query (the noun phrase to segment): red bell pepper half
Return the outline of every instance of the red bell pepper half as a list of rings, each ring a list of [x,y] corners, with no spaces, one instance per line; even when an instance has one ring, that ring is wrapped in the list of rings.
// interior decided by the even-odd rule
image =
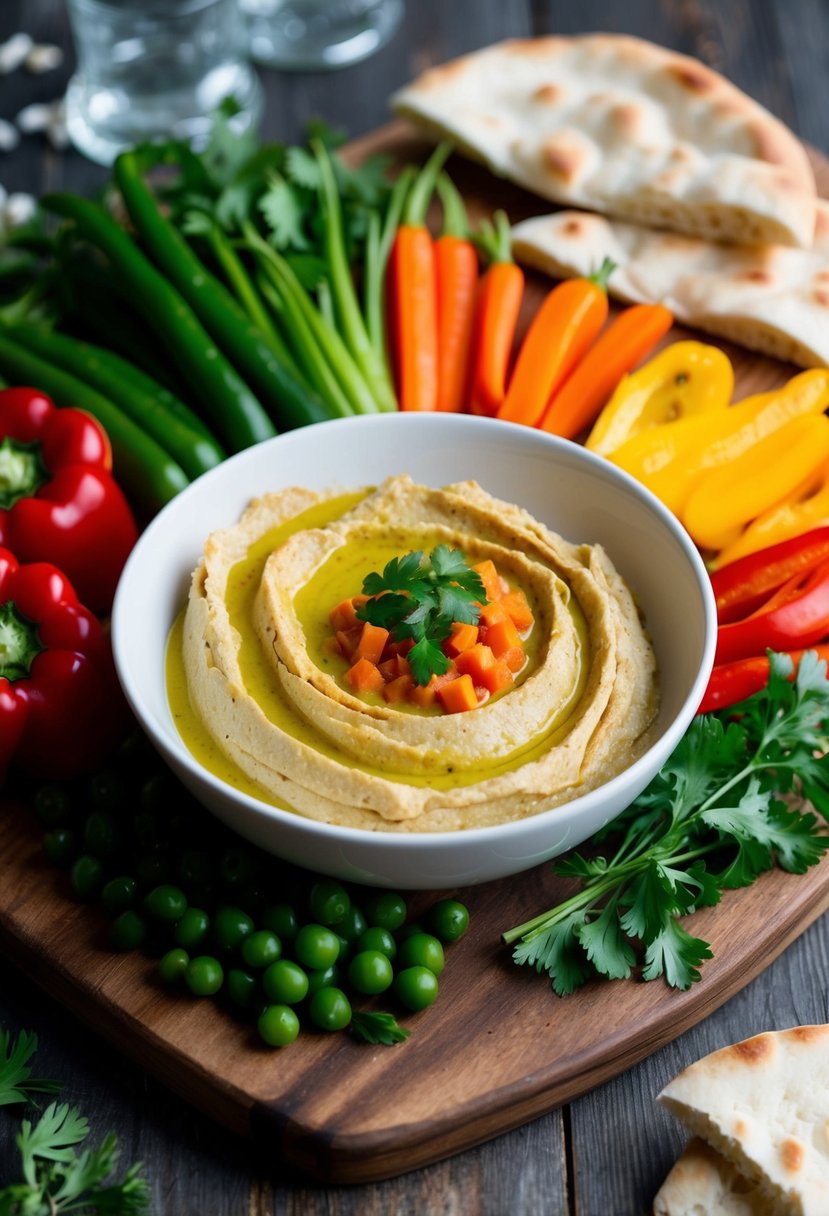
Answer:
[[[770,661],[767,654],[738,660],[728,663],[724,663],[714,667],[707,688],[697,712],[702,713],[727,708],[764,689],[768,683],[770,671]],[[795,679],[800,661],[807,650],[786,651],[794,664],[789,679]],[[808,647],[821,659],[829,663],[829,644]]]
[[[79,602],[71,583],[58,568],[48,563],[19,564],[10,551],[0,548],[0,782],[12,760],[41,778],[56,779],[71,778],[103,762],[125,730],[128,712],[115,676],[108,640],[95,616]]]
[[[758,610],[741,620],[722,625],[718,629],[715,663],[719,664],[763,654],[767,649],[782,651],[806,647],[825,638],[829,632],[829,558],[814,567],[797,573],[771,596]]]
[[[112,460],[109,442],[99,423],[80,409],[57,409],[48,397],[32,388],[19,387],[0,390],[0,544],[12,550],[21,561],[52,561],[68,576],[82,602],[96,613],[110,609],[118,577],[138,534],[129,504],[111,474]]]
[[[829,527],[821,527],[791,538],[738,559],[711,574],[711,584],[715,595],[718,621],[721,625],[741,619],[761,607],[775,591],[799,573],[807,571],[829,557]]]

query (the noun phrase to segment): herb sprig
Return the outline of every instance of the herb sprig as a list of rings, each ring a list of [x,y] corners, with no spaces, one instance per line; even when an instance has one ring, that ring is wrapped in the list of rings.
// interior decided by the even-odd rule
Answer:
[[[414,645],[407,656],[414,679],[420,685],[427,685],[432,675],[443,675],[450,664],[440,646],[450,635],[453,621],[476,624],[486,597],[480,574],[470,568],[461,551],[439,543],[424,562],[423,550],[413,551],[402,557],[391,558],[381,573],[373,572],[364,578],[362,592],[371,597],[357,613],[358,618],[389,630],[393,642],[414,639]]]
[[[824,723],[829,721],[829,687],[825,664],[812,652],[803,657],[794,683],[790,658],[773,653],[767,690],[724,712],[697,716],[674,753],[640,797],[593,840],[608,849],[599,855],[571,854],[554,866],[555,873],[580,880],[581,890],[552,909],[503,934],[504,943],[514,944],[513,960],[548,973],[555,993],[566,996],[592,976],[628,978],[639,961],[645,981],[662,976],[670,986],[685,990],[700,977],[699,967],[712,953],[708,943],[688,932],[679,919],[720,901],[722,891],[747,886],[775,864],[792,873],[802,873],[821,859],[829,839],[814,813],[789,806],[782,798],[793,794],[807,800],[829,820],[829,760]]]
[[[114,1133],[107,1134],[98,1148],[78,1148],[89,1135],[88,1121],[78,1110],[66,1103],[51,1102],[35,1122],[27,1118],[22,1119],[16,1142],[20,1155],[21,1180],[0,1188],[0,1216],[58,1216],[62,1213],[83,1213],[87,1216],[140,1216],[149,1212],[149,1189],[138,1164],[130,1166],[120,1182],[109,1182],[118,1161],[117,1139]],[[23,1030],[14,1041],[8,1031],[0,1030],[0,1105],[11,1105],[32,1100],[36,1093],[53,1093],[61,1088],[58,1081],[32,1078],[29,1062],[37,1047],[37,1035]]]

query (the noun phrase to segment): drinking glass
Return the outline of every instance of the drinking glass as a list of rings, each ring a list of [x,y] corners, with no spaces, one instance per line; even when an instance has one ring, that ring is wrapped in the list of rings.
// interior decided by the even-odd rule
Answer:
[[[108,165],[123,148],[150,138],[183,138],[198,148],[207,137],[213,112],[226,97],[233,96],[239,110],[231,122],[239,132],[258,123],[262,108],[261,86],[249,59],[243,22],[236,0],[66,0],[77,56],[77,71],[70,82],[66,98],[68,134],[77,148],[95,161]]]
[[[365,58],[386,43],[397,29],[403,14],[403,0],[240,0],[240,6],[247,20],[251,53],[257,62],[289,69],[327,69],[345,66]]]

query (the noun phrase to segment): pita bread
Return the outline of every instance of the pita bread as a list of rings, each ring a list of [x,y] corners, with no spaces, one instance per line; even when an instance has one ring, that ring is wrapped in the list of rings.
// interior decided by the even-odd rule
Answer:
[[[815,183],[806,154],[796,137],[765,109],[700,61],[626,35],[595,34],[502,42],[426,72],[391,98],[392,107],[432,138],[451,138],[468,155],[484,162],[491,170],[549,199],[660,227],[715,239],[809,246],[814,230]]]
[[[829,1211],[829,1025],[816,1025],[764,1033],[712,1053],[688,1067],[664,1088],[659,1098],[693,1134],[700,1136],[774,1202],[775,1208],[786,1216],[825,1216]]]
[[[829,204],[819,199],[814,248],[806,250],[774,246],[728,246],[606,219],[599,215],[567,210],[522,221],[512,229],[514,255],[521,261],[558,277],[591,274],[607,256],[617,263],[608,283],[611,294],[626,302],[662,302],[680,322],[803,367],[829,366]]]
[[[689,1143],[668,1174],[654,1199],[652,1216],[776,1216],[779,1209],[757,1186],[747,1181],[741,1173],[717,1151],[698,1138],[693,1138]]]

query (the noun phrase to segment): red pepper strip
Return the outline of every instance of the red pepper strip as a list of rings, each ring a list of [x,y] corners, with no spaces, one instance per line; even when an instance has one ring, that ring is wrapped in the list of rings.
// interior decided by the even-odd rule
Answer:
[[[96,612],[108,611],[120,572],[138,534],[135,520],[122,491],[111,476],[112,456],[108,438],[96,420],[79,409],[56,409],[50,399],[34,389],[18,387],[0,391],[0,544],[9,548],[23,561],[52,561],[65,571],[84,604]]]
[[[728,663],[735,660],[764,654],[766,650],[785,651],[798,647],[805,647],[821,640],[829,634],[829,560],[824,560],[817,567],[798,573],[778,590],[767,604],[743,620],[719,626],[714,664]]]
[[[812,568],[829,556],[829,527],[820,527],[740,558],[716,571],[711,575],[711,584],[716,598],[718,622],[724,624],[743,618],[762,606],[770,595],[795,575]]]
[[[743,700],[766,687],[769,678],[770,664],[768,656],[756,656],[715,666],[697,713],[702,713],[726,708]],[[795,678],[800,661],[807,650],[786,651],[793,662],[793,669],[789,679]],[[808,647],[821,659],[829,663],[829,643]]]
[[[80,603],[70,582],[56,566],[46,563],[19,564],[9,551],[0,547],[0,781],[12,761],[44,778],[57,779],[71,778],[102,763],[124,731],[129,716],[115,676],[108,642],[96,617]]]

